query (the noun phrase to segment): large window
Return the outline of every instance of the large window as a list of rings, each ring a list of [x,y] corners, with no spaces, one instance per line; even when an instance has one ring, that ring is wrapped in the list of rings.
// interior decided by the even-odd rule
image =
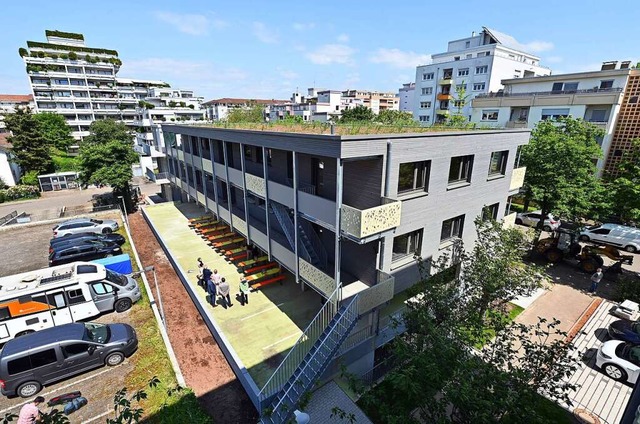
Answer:
[[[498,110],[492,110],[482,110],[482,120],[485,121],[497,121],[499,112]]]
[[[420,250],[422,238],[423,230],[421,229],[406,234],[394,237],[392,256],[392,261],[396,261],[400,259],[420,254]]]
[[[433,91],[433,87],[423,87],[421,90],[421,94],[424,95],[431,95]]]
[[[430,161],[423,161],[419,162],[405,163],[400,164],[399,170],[398,189],[398,194],[400,194],[417,191],[428,191],[428,186],[430,167]]]
[[[484,90],[486,86],[484,81],[483,83],[474,83],[473,86],[473,90],[476,91],[480,91]]]
[[[497,220],[499,207],[499,203],[494,203],[496,204],[489,205],[485,205],[482,212],[482,220],[486,221],[491,219],[492,220]]]
[[[491,158],[488,175],[491,176],[500,175],[504,175],[506,171],[506,167],[508,158],[508,151],[504,151],[492,152]]]
[[[434,73],[423,73],[423,80],[433,80],[434,78]]]
[[[488,66],[486,65],[484,66],[480,66],[476,67],[475,72],[475,74],[487,74],[488,70]]]
[[[458,76],[468,76],[469,74],[469,68],[465,68],[463,69],[459,69],[458,72]]]
[[[454,218],[449,219],[444,221],[442,225],[441,236],[441,242],[454,238],[460,238],[462,237],[464,222],[464,215],[461,215]]]
[[[552,120],[560,118],[565,118],[569,116],[569,108],[560,108],[554,109],[548,108],[550,109],[542,109],[541,118],[543,120]]]
[[[465,182],[470,182],[471,178],[473,163],[474,155],[469,155],[463,156],[454,157],[451,159],[448,183],[451,185],[460,183]]]
[[[420,102],[420,108],[430,108],[431,106],[431,102],[427,101],[423,102]]]

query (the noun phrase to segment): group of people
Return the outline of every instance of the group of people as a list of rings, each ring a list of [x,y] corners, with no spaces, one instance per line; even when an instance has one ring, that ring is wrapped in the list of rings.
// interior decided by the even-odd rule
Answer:
[[[231,299],[231,289],[229,284],[225,277],[218,273],[217,269],[212,270],[203,262],[201,258],[197,258],[199,271],[198,278],[198,284],[202,286],[207,292],[209,296],[209,302],[214,307],[216,306],[218,294],[220,296],[221,302],[224,308],[233,306]],[[242,277],[239,284],[239,300],[242,306],[248,304],[248,296],[250,289],[248,281]]]

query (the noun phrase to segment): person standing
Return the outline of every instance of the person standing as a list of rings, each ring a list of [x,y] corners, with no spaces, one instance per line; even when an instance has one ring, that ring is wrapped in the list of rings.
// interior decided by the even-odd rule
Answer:
[[[218,291],[222,298],[223,302],[230,307],[232,307],[233,306],[231,302],[230,293],[230,287],[225,278],[223,277],[220,282],[218,286]]]
[[[240,298],[240,302],[242,306],[248,304],[248,294],[250,290],[250,287],[248,282],[245,278],[241,278],[239,286]]]
[[[37,396],[34,401],[23,406],[20,411],[17,422],[17,424],[29,424],[41,421],[41,413],[38,407],[40,404],[44,403],[45,399],[41,396]]]
[[[589,290],[590,293],[595,294],[597,290],[599,284],[603,277],[603,275],[602,268],[598,268],[595,273],[591,276],[591,282],[592,282],[591,286]]]
[[[198,257],[197,260],[198,263],[197,268],[198,266],[197,282],[199,286],[206,288],[205,281],[203,274],[204,268],[205,268],[205,264],[204,263],[200,257]]]

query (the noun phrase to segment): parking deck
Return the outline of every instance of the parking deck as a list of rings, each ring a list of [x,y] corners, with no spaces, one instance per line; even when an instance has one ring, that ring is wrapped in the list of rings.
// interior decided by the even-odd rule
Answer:
[[[293,276],[285,271],[286,278],[282,285],[275,283],[249,294],[249,304],[242,307],[237,299],[238,285],[242,274],[233,263],[227,261],[192,229],[188,227],[188,218],[203,216],[203,209],[193,204],[164,203],[144,208],[145,215],[173,259],[182,271],[191,291],[195,293],[203,311],[214,320],[228,342],[230,348],[241,362],[238,366],[246,369],[258,388],[262,387],[319,309],[321,305],[321,297],[312,290],[301,291]],[[197,286],[197,261],[198,256],[212,269],[216,269],[230,282],[233,307],[226,309],[220,305],[213,307],[207,303],[206,294],[203,289]],[[230,362],[235,359],[226,356]]]

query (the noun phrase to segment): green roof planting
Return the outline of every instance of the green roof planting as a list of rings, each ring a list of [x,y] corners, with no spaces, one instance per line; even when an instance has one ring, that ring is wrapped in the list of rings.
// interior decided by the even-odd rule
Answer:
[[[45,33],[47,37],[51,36],[56,37],[69,39],[80,40],[84,41],[84,37],[83,34],[76,33],[66,32],[55,30],[46,30]]]
[[[106,49],[83,47],[57,44],[37,42],[33,41],[27,41],[27,46],[30,48],[40,48],[67,51],[83,52],[99,54],[105,54],[109,55],[118,56],[118,52],[114,50]]]

